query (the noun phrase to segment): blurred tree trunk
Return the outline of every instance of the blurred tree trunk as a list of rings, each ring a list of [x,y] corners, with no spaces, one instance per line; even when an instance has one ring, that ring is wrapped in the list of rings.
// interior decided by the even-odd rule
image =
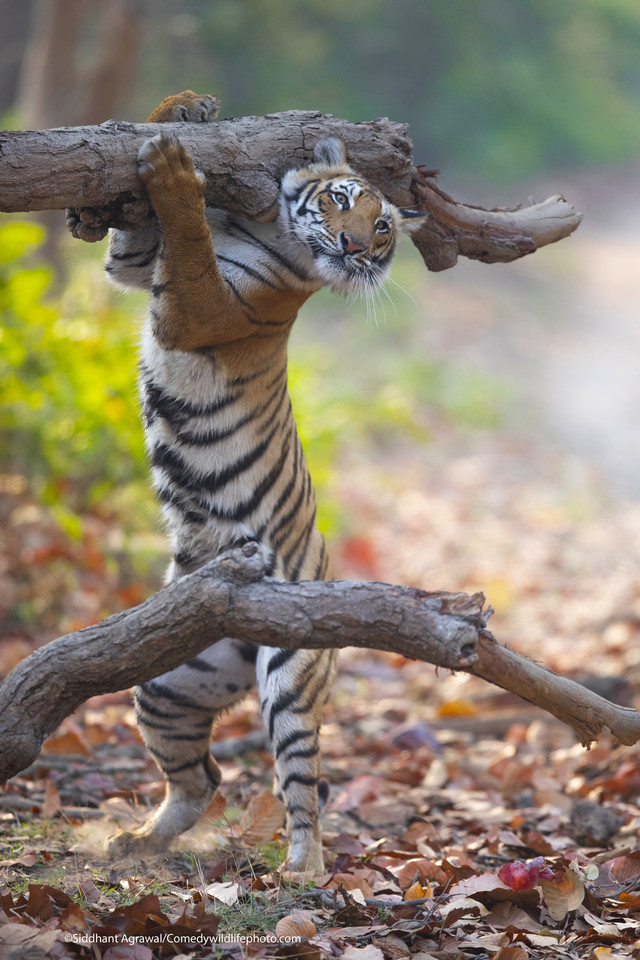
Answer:
[[[24,127],[33,129],[102,122],[117,113],[131,94],[142,33],[138,0],[36,0],[32,13],[30,32],[22,67],[17,102]],[[60,281],[65,268],[60,253],[60,242],[65,231],[65,217],[56,211],[39,213],[38,220],[47,227],[47,241],[42,251],[45,257],[53,266]],[[82,42],[89,14],[91,20],[99,20],[88,69],[78,69],[78,50]]]
[[[72,121],[73,109],[71,104],[76,85],[74,62],[79,32],[86,14],[88,0],[37,0],[32,15],[30,35],[23,61],[18,98],[18,107],[26,127],[37,128],[44,126],[62,126]]]
[[[0,0],[0,116],[15,105],[18,89],[24,52],[28,37],[34,0]]]
[[[141,45],[142,31],[139,0],[112,0],[104,20],[93,63],[82,86],[87,91],[80,103],[74,123],[80,125],[100,123],[117,115],[124,109],[134,86],[138,54]]]

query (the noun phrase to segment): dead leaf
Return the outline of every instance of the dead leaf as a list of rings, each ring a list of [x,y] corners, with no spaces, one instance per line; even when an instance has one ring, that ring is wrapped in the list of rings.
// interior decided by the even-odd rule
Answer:
[[[52,753],[58,755],[65,754],[91,756],[91,750],[83,734],[81,729],[77,723],[68,718],[61,726],[58,733],[48,738],[44,743],[42,749],[43,753]],[[46,761],[46,756],[41,758]]]
[[[333,809],[342,812],[359,808],[364,802],[377,799],[384,790],[384,783],[380,778],[367,775],[361,775],[350,781],[342,793],[331,805]]]
[[[92,902],[96,902],[101,897],[101,892],[90,877],[79,884],[79,888],[86,899]]]
[[[259,796],[252,798],[242,819],[243,831],[240,839],[245,846],[254,847],[263,842],[273,840],[276,833],[283,825],[285,813],[284,804],[270,791],[265,791]]]
[[[234,905],[238,901],[240,893],[240,883],[229,881],[227,882],[215,882],[206,887],[206,892],[210,897],[223,903],[229,906]]]
[[[214,795],[202,817],[209,822],[215,821],[221,819],[226,807],[226,798],[218,789]]]
[[[72,903],[63,910],[60,916],[60,929],[66,931],[84,931],[87,927],[87,916],[84,910],[76,903]]]
[[[528,953],[525,948],[519,945],[502,947],[493,955],[492,960],[528,960]]]
[[[110,947],[103,955],[103,960],[153,960],[153,953],[148,947],[140,943],[123,943]]]
[[[459,914],[460,917],[472,915],[481,916],[486,916],[489,912],[487,908],[479,901],[468,897],[455,897],[448,902],[440,905],[440,911],[443,917],[449,919],[451,914]]]
[[[348,960],[384,960],[384,956],[381,949],[370,944],[361,948],[350,946],[343,951],[342,956]]]
[[[21,915],[29,916],[35,920],[43,923],[51,919],[54,914],[54,904],[52,899],[48,896],[46,888],[37,884],[29,884],[27,897],[20,896],[16,902],[16,908],[19,908]]]
[[[448,893],[451,896],[469,896],[475,893],[492,891],[498,889],[509,890],[506,884],[494,873],[484,873],[458,882],[449,888]]]
[[[37,856],[34,852],[27,853],[25,852],[16,858],[7,860],[0,860],[0,866],[5,868],[17,865],[30,867],[36,864]]]
[[[0,960],[8,960],[12,955],[16,957],[21,954],[27,957],[27,951],[33,951],[33,956],[42,956],[50,950],[59,935],[57,930],[45,930],[13,922],[9,922],[0,927]]]
[[[353,857],[359,857],[363,856],[365,852],[365,848],[357,839],[346,833],[341,833],[330,841],[331,850],[339,854],[347,854]]]
[[[446,873],[441,868],[431,861],[423,858],[418,858],[409,860],[399,868],[392,870],[401,888],[405,888],[417,881],[432,881],[439,884],[446,884],[448,878]]]
[[[417,881],[407,889],[404,895],[404,900],[411,900],[420,899],[431,895],[430,891],[430,884],[426,889],[421,885],[420,881]]]
[[[45,796],[41,807],[40,814],[44,819],[53,819],[60,811],[62,807],[62,803],[59,792],[52,780],[48,779],[45,782]]]
[[[315,936],[317,929],[311,913],[307,911],[296,910],[291,914],[281,918],[277,923],[275,929],[275,933],[277,937],[283,940],[296,940],[302,938],[307,939]]]
[[[636,850],[624,856],[618,857],[612,860],[608,861],[606,865],[612,877],[621,883],[626,883],[636,878],[640,873],[640,850]]]
[[[414,804],[394,796],[386,796],[373,801],[362,802],[357,809],[358,817],[365,823],[373,827],[396,828],[411,818],[415,812]]]
[[[553,920],[562,921],[568,912],[576,909],[582,904],[585,894],[585,889],[582,880],[569,868],[564,869],[564,878],[559,883],[541,879],[540,884],[545,904]]]
[[[373,890],[370,881],[371,871],[365,870],[355,870],[349,873],[337,873],[332,876],[330,881],[324,887],[328,889],[337,889],[341,887],[350,892],[360,890],[365,897],[373,897]]]

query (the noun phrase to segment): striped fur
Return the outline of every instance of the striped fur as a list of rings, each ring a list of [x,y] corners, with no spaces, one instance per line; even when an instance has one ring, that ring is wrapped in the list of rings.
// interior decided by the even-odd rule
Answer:
[[[328,579],[331,573],[324,541],[315,524],[315,498],[287,392],[287,340],[298,309],[311,294],[325,285],[347,290],[376,283],[388,268],[405,216],[348,167],[343,145],[331,139],[320,144],[311,167],[289,172],[283,180],[278,221],[266,225],[250,222],[204,206],[204,180],[176,139],[154,138],[141,147],[138,167],[157,215],[151,224],[132,232],[112,232],[106,268],[113,281],[122,286],[142,288],[150,292],[150,308],[143,335],[139,385],[153,479],[171,538],[173,554],[168,580],[188,573],[233,544],[248,539],[259,542],[273,576],[287,580]],[[214,717],[257,685],[275,759],[276,785],[286,804],[290,845],[288,863],[291,871],[323,872],[318,814],[319,725],[335,672],[334,652],[258,648],[232,637],[211,647],[186,664],[139,687],[135,693],[136,710],[143,738],[167,780],[165,802],[138,831],[117,834],[109,843],[112,855],[165,850],[174,836],[189,828],[206,808],[221,778],[208,747]],[[151,119],[212,119],[213,101],[187,92],[162,103]]]

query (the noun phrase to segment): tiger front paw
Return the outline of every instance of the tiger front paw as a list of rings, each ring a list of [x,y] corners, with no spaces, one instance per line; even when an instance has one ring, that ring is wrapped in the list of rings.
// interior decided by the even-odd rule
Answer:
[[[219,100],[213,95],[198,95],[189,89],[178,94],[166,97],[148,118],[146,122],[196,122],[201,123],[212,122],[217,117],[220,104]]]
[[[185,211],[192,210],[202,203],[206,184],[205,175],[195,169],[191,157],[178,139],[163,133],[144,142],[138,152],[138,172],[156,212],[161,218],[171,215],[184,215]]]

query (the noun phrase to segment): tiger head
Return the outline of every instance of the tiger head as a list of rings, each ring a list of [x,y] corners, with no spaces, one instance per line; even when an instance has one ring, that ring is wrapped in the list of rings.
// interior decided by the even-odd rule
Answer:
[[[313,162],[307,167],[290,170],[283,178],[280,194],[280,223],[295,248],[297,259],[303,263],[310,278],[345,292],[365,290],[380,283],[388,272],[395,250],[399,234],[418,228],[429,215],[396,207],[385,198],[380,191],[355,172],[348,164],[345,143],[331,136],[320,141],[315,148]]]

